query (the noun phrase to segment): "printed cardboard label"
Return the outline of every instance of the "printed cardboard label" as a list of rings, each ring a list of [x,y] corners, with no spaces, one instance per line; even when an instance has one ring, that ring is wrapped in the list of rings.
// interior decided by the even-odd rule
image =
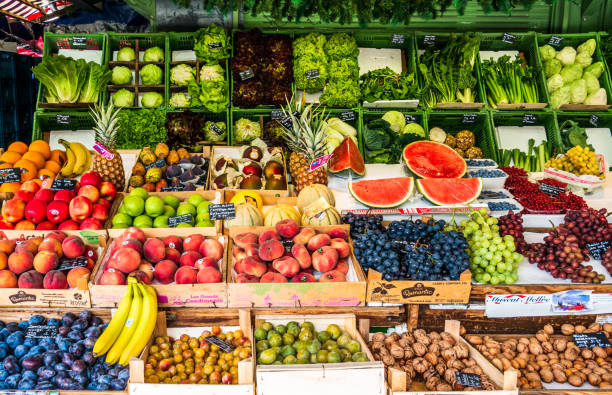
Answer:
[[[93,146],[93,149],[98,153],[103,156],[108,160],[112,160],[114,158],[114,154],[113,154],[105,147],[99,143],[96,142]]]
[[[50,189],[53,191],[66,190],[74,191],[74,190],[76,186],[76,180],[74,179],[56,179],[58,178],[54,179]]]
[[[303,215],[309,218],[316,217],[322,213],[326,210],[331,207],[327,201],[322,197],[314,202],[304,207],[303,211]]]

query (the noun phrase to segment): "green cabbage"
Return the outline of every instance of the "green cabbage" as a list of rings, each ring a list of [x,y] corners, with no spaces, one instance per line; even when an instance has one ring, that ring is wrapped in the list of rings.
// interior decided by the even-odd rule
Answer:
[[[233,131],[234,139],[239,142],[249,142],[257,138],[261,137],[261,128],[259,123],[245,118],[241,118],[235,123]]]
[[[551,76],[560,72],[562,68],[562,65],[560,61],[556,59],[552,59],[544,63],[544,70],[546,78],[551,77]]]
[[[562,50],[558,52],[555,58],[558,60],[565,66],[573,64],[575,61],[576,54],[576,50],[569,46],[565,46]]]
[[[169,100],[169,105],[173,107],[188,107],[190,104],[190,99],[185,94],[181,92],[178,92],[173,94],[171,98]]]
[[[128,67],[124,66],[117,66],[112,69],[112,76],[111,78],[112,84],[119,85],[126,85],[132,83],[132,71]]]
[[[163,74],[162,70],[159,66],[152,64],[146,64],[140,71],[140,77],[144,85],[157,85],[162,84],[163,80]]]
[[[575,63],[564,67],[560,73],[560,74],[563,79],[565,85],[570,83],[581,78],[583,70],[582,65]]]
[[[562,76],[559,74],[555,74],[547,79],[547,89],[549,93],[551,93],[556,90],[562,87],[564,83],[563,80]]]
[[[180,86],[187,86],[191,81],[195,81],[195,72],[194,68],[188,65],[184,64],[179,64],[170,69],[170,81],[174,84]]]
[[[602,62],[596,62],[585,68],[584,72],[588,72],[595,76],[595,77],[599,79],[603,73],[604,67]]]
[[[141,100],[141,104],[143,107],[150,108],[155,108],[161,106],[163,103],[163,97],[160,93],[156,92],[146,92],[142,95]]]
[[[570,88],[571,92],[570,101],[571,104],[582,104],[585,100],[587,96],[587,91],[586,80],[580,79],[575,81],[570,84]]]
[[[389,122],[391,130],[399,134],[406,124],[406,121],[404,116],[401,112],[397,111],[387,111],[382,117],[383,120]]]
[[[359,54],[359,49],[354,37],[349,34],[341,32],[336,32],[331,35],[323,47],[331,60],[338,60],[346,58],[356,58]]]
[[[539,48],[540,55],[543,61],[547,61],[555,58],[555,57],[557,53],[555,49],[550,45],[547,44]]]
[[[133,49],[129,47],[125,47],[121,49],[120,49],[117,55],[117,61],[128,62],[135,61],[136,58],[134,49]]]
[[[197,58],[204,61],[208,64],[218,64],[221,59],[225,59],[229,57],[230,39],[223,28],[212,23],[210,26],[198,30],[194,35],[194,50]]]
[[[364,142],[367,149],[371,151],[374,151],[389,147],[392,142],[392,134],[393,132],[390,128],[390,123],[383,119],[378,119],[370,122],[366,125],[364,133]]]
[[[606,92],[604,88],[600,88],[595,92],[587,96],[587,97],[584,102],[584,104],[589,105],[607,105],[607,96]]]
[[[225,122],[219,122],[207,121],[205,124],[203,129],[206,142],[207,141],[214,141],[212,142],[224,141],[226,140],[227,132],[227,128]],[[217,127],[213,127],[214,124]],[[218,132],[221,131],[221,133]]]
[[[130,91],[124,88],[117,91],[112,97],[112,101],[115,106],[122,107],[134,107],[134,94]]]
[[[590,58],[594,53],[596,49],[596,40],[594,39],[589,39],[577,47],[577,52],[580,53],[587,53]]]
[[[154,47],[148,48],[144,53],[143,57],[143,61],[146,62],[163,62],[164,60],[164,53],[162,49],[156,46]]]
[[[592,64],[592,57],[586,52],[579,52],[575,58],[575,62],[579,64],[584,68]]]
[[[586,83],[587,93],[591,94],[597,91],[600,87],[599,79],[596,77],[591,73],[587,71],[585,71],[582,76],[582,79],[584,79]]]
[[[200,82],[207,81],[213,81],[224,82],[225,80],[224,76],[225,72],[223,68],[219,64],[210,66],[204,65],[200,70]]]
[[[425,137],[425,132],[422,126],[417,123],[413,122],[407,124],[402,128],[401,133],[402,134],[414,134],[423,137]]]
[[[564,86],[558,89],[551,93],[550,99],[552,108],[557,109],[561,107],[562,105],[570,103],[571,95],[571,90],[569,86]]]

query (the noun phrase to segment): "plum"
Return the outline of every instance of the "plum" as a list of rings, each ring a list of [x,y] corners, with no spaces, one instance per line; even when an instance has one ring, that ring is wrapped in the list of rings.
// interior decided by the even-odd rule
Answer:
[[[74,361],[71,368],[73,373],[80,373],[86,370],[87,369],[87,365],[84,361],[80,360],[75,360],[77,361]]]
[[[57,327],[61,326],[61,324],[60,320],[55,318],[50,318],[52,319],[48,319],[47,324],[47,325],[52,326],[57,326]]]
[[[0,348],[0,360],[5,358],[8,354],[8,353],[7,349],[3,348]]]
[[[17,388],[18,384],[18,383],[21,379],[21,375],[19,374],[14,374],[9,376],[8,376],[5,382],[7,384],[8,388],[13,388],[13,389]]]
[[[31,348],[30,349],[28,353],[30,355],[35,355],[37,356],[45,352],[45,348],[44,347],[39,345],[36,345]]]
[[[18,386],[17,388],[21,390],[30,390],[35,388],[36,383],[34,380],[28,379],[23,379],[19,381]]]
[[[48,366],[43,366],[38,369],[37,373],[39,377],[47,379],[52,378],[56,373],[54,369]]]
[[[13,352],[13,355],[18,358],[21,358],[25,356],[29,351],[29,347],[26,346],[22,344],[20,345],[18,345]]]
[[[10,348],[15,349],[18,345],[23,345],[25,338],[25,334],[22,332],[13,332],[7,337],[6,342],[9,346]]]
[[[67,338],[72,340],[77,341],[83,339],[84,339],[84,334],[81,332],[76,330],[72,330],[67,334]]]
[[[77,358],[81,356],[85,350],[84,351],[84,346],[81,344],[73,344],[71,347],[70,345],[69,352],[72,354]]]
[[[65,336],[71,331],[70,326],[60,326],[58,329],[58,334],[62,336]]]
[[[36,356],[31,356],[24,359],[21,364],[22,368],[28,371],[37,370],[42,364],[42,362],[40,358]]]
[[[26,321],[22,321],[18,323],[18,327],[22,330],[26,330],[29,325],[30,324]]]
[[[84,310],[79,314],[79,318],[82,319],[87,320],[85,321],[89,322],[93,316],[89,310]]]
[[[39,341],[39,346],[45,349],[46,350],[48,350],[49,346],[54,343],[53,342],[50,338],[44,338]]]
[[[82,360],[89,365],[91,365],[95,363],[96,362],[96,358],[93,353],[94,352],[89,351],[87,352],[85,352],[82,357]]]
[[[12,333],[9,328],[5,327],[0,330],[0,337],[4,340]]]
[[[125,389],[126,386],[126,382],[124,380],[120,379],[113,379],[110,384],[111,390],[121,391]]]
[[[55,386],[50,382],[45,382],[39,381],[35,388],[35,389],[40,390],[50,390],[55,389]]]
[[[57,380],[57,384],[60,389],[64,389],[66,390],[70,389],[71,386],[73,382],[69,377],[65,377]]]
[[[55,370],[59,372],[62,371],[68,371],[69,369],[68,365],[62,362],[59,362],[54,366]]]
[[[103,322],[101,318],[94,316],[91,320],[90,322],[92,326],[98,326],[102,324],[103,324]]]
[[[14,373],[19,372],[20,368],[18,360],[14,355],[9,355],[9,356],[5,358],[3,362],[3,366],[6,371],[10,373]]]
[[[79,318],[71,325],[71,329],[77,331],[84,331],[89,325],[86,319]]]
[[[43,316],[41,315],[34,315],[29,318],[28,323],[31,325],[40,325],[44,324],[45,320]]]
[[[111,376],[116,378],[118,376],[120,369],[120,368],[116,366],[110,369],[109,368],[108,374]]]
[[[62,340],[58,342],[58,349],[64,352],[67,352],[69,348],[73,343],[73,342],[68,339],[62,339]]]
[[[68,352],[64,352],[62,356],[62,362],[67,365],[69,366],[74,362],[76,358],[75,357],[71,352],[67,351]]]
[[[110,385],[111,381],[113,380],[112,376],[108,375],[109,374],[104,374],[99,377],[97,381],[98,381],[99,384],[103,384]]]
[[[33,371],[24,371],[21,378],[23,379],[27,379],[36,381],[37,379],[37,374]]]
[[[101,332],[100,328],[99,328],[96,326],[90,326],[90,327],[86,329],[84,333],[84,337],[91,337],[96,338],[100,336]]]
[[[84,347],[89,350],[93,349],[94,346],[96,341],[96,338],[92,337],[86,337],[88,338],[84,339],[83,344]]]
[[[123,368],[119,373],[118,378],[127,381],[129,378],[129,368]]]
[[[64,315],[61,320],[62,320],[62,324],[65,326],[71,326],[77,318],[76,315],[70,312]]]

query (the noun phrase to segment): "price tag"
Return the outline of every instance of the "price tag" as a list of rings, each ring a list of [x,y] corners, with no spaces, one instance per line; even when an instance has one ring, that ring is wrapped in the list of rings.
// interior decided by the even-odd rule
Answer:
[[[193,217],[191,213],[187,214],[186,214],[178,216],[169,217],[168,219],[168,223],[169,227],[174,227],[182,223],[190,223],[193,221]]]
[[[426,45],[434,45],[437,41],[437,36],[435,35],[425,35],[423,39],[423,44]]]
[[[478,116],[478,114],[474,113],[465,113],[467,114],[463,114],[463,117],[462,122],[465,123],[474,123],[476,120]]]
[[[533,124],[537,122],[538,118],[538,117],[536,114],[526,113],[523,116],[523,123],[529,124]]]
[[[31,338],[50,338],[55,337],[58,333],[58,327],[53,325],[31,325],[27,327],[25,336]]]
[[[599,117],[596,115],[592,114],[590,117],[589,121],[592,126],[597,127],[599,123]]]
[[[280,121],[282,126],[286,128],[287,129],[292,129],[293,127],[292,119],[290,116],[286,116]]]
[[[80,36],[74,36],[76,37],[72,37],[72,42],[73,46],[86,46],[86,37]]]
[[[470,373],[456,372],[456,376],[457,384],[462,385],[468,387],[481,387],[481,381],[479,375]]]
[[[99,244],[99,235],[96,233],[92,231],[86,230],[84,230],[79,233],[80,235],[88,244],[97,245]]]
[[[108,160],[112,160],[114,158],[114,154],[111,153],[107,148],[102,145],[98,143],[93,144],[93,149],[98,153],[103,156]]]
[[[163,168],[166,164],[165,158],[163,158],[151,164],[145,166],[145,169],[148,170],[152,168]]]
[[[313,171],[322,166],[326,165],[332,156],[334,154],[330,154],[314,159],[310,165],[310,171]]]
[[[71,119],[70,115],[62,114],[56,114],[56,121],[58,124],[62,124],[67,125],[71,123]]]
[[[404,116],[406,123],[412,123],[416,122],[416,117],[414,115],[408,114],[404,114]]]
[[[304,207],[303,213],[307,218],[311,218],[315,217],[319,218],[319,216],[325,212],[330,206],[325,198],[322,197],[314,202]]]
[[[214,133],[219,136],[223,134],[224,133],[222,129],[218,126],[217,127],[216,123],[212,123],[210,127],[210,128],[213,132]]]
[[[26,171],[23,170],[25,169],[19,168],[7,168],[9,169],[4,169],[0,170],[0,184],[4,183],[19,182],[21,181],[21,174]]]
[[[342,112],[340,115],[340,119],[343,121],[347,122],[356,120],[356,112],[354,111],[345,111],[347,112]]]
[[[280,242],[283,244],[285,252],[290,253],[294,244],[294,243],[292,240],[288,239],[284,239]]]
[[[504,33],[502,37],[502,42],[513,44],[515,43],[517,37],[515,35],[508,33]]]
[[[76,186],[76,180],[74,179],[56,179],[58,178],[54,179],[50,188],[53,191],[57,191],[66,189],[67,190],[74,191],[74,190]]]
[[[182,186],[173,186],[163,187],[161,188],[161,192],[177,192],[184,191],[185,187],[186,186],[180,185]]]
[[[551,196],[553,196],[553,197],[565,192],[565,188],[564,188],[557,186],[544,183],[540,183],[539,187],[540,191],[546,193]]]
[[[209,337],[205,337],[206,342],[215,345],[224,352],[232,352],[235,348],[235,347],[224,341],[214,336],[207,336]]]
[[[61,261],[59,267],[55,270],[63,271],[72,269],[78,267],[85,267],[87,264],[87,258],[85,257],[76,257],[78,258],[66,259],[65,259]]]
[[[249,79],[254,78],[254,73],[252,69],[250,67],[249,69],[239,72],[239,75],[242,81],[248,80]]]
[[[219,49],[223,48],[223,44],[221,42],[218,42],[214,43],[209,43],[208,46],[209,49]]]
[[[310,69],[312,70],[307,70],[305,71],[305,75],[307,79],[312,79],[319,78],[320,74],[320,73],[319,69]]]
[[[611,345],[606,336],[603,332],[595,332],[593,333],[576,333],[572,334],[574,341],[579,348],[610,347]]]
[[[405,40],[405,35],[403,34],[392,34],[391,39],[391,43],[394,44],[404,44]]]
[[[270,114],[272,120],[279,120],[283,118],[284,114],[283,110],[272,110]]]
[[[234,219],[236,214],[235,213],[235,205],[232,203],[228,203],[226,204],[213,204],[209,205],[209,216],[212,221],[217,220]]]
[[[552,46],[559,46],[562,42],[564,39],[563,37],[555,36],[551,36],[551,37],[549,40],[548,44]]]
[[[610,248],[610,242],[606,240],[607,241],[602,241],[591,243],[587,243],[586,246],[589,251],[590,255],[596,260],[601,260],[602,255]]]

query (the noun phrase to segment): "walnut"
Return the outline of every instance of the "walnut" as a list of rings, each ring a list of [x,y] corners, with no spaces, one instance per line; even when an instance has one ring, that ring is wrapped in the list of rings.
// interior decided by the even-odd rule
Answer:
[[[463,362],[467,367],[469,367],[477,365],[476,361],[471,357],[464,359]]]
[[[430,364],[435,365],[438,363],[438,358],[436,354],[429,352],[425,354],[424,357]]]
[[[510,370],[512,367],[510,360],[505,358],[501,358],[502,366],[503,366],[503,370],[501,371]]]
[[[391,366],[395,363],[395,359],[390,355],[384,355],[386,356],[382,356],[382,361],[385,366]]]
[[[396,359],[400,359],[403,358],[404,354],[404,349],[397,344],[393,344],[390,351],[391,355]]]
[[[430,352],[436,355],[436,356],[440,355],[440,348],[438,343],[431,343],[428,348],[428,352]]]
[[[446,365],[442,363],[438,363],[435,367],[435,368],[437,372],[440,376],[444,375],[446,370],[447,370]]]
[[[553,372],[549,367],[545,367],[540,370],[539,373],[541,380],[545,382],[545,383],[549,383],[553,381],[554,375],[553,377]]]
[[[549,338],[547,333],[542,330],[541,330],[536,333],[536,338],[539,342],[543,342],[548,341]]]
[[[441,332],[440,335],[442,339],[447,341],[452,345],[456,344],[454,343],[456,342],[454,338],[450,333],[446,332]]]
[[[530,372],[525,374],[525,378],[529,381],[539,381],[540,379],[540,377],[538,373],[532,372]]]
[[[433,376],[426,380],[425,387],[429,390],[431,391],[435,390],[440,383],[440,379],[437,377]]]
[[[457,343],[453,348],[455,351],[456,356],[460,359],[467,358],[469,355],[469,350],[467,346],[463,343]]]
[[[573,325],[569,324],[564,324],[561,326],[561,330],[562,334],[568,336],[574,333],[575,331],[575,329]]]
[[[546,341],[544,342],[542,342],[541,345],[543,352],[548,353],[552,352],[554,348],[553,349],[553,345],[550,342]]]
[[[413,378],[415,377],[415,372],[413,367],[412,364],[409,363],[402,366],[402,370],[406,372],[408,377]]]
[[[535,342],[531,342],[529,345],[529,350],[533,355],[537,355],[542,353],[542,348],[539,343]]]
[[[519,339],[519,343],[522,343],[527,345],[531,342],[530,341],[528,338],[522,337],[520,338]]]
[[[610,323],[604,323],[602,329],[606,332],[612,332],[612,324]]]
[[[414,337],[411,332],[407,332],[403,334],[402,333],[401,338],[406,340],[409,344],[413,344],[415,341]]]
[[[397,344],[401,347],[403,348],[410,345],[412,343],[409,343],[407,339],[403,337],[402,337],[398,340]]]
[[[415,335],[416,342],[418,342],[423,344],[426,346],[427,346],[432,343],[431,339],[427,336],[417,337]]]
[[[584,383],[584,380],[579,375],[573,374],[569,376],[567,380],[572,386],[579,387]]]
[[[519,343],[516,348],[517,352],[522,353],[520,352],[525,352],[528,348],[528,344],[523,343]]]
[[[442,350],[441,355],[446,361],[457,358],[456,357],[456,353],[454,348],[448,348],[450,349],[446,349]]]
[[[445,383],[440,383],[436,386],[435,390],[439,392],[443,392],[452,391],[452,387],[449,384]]]
[[[579,352],[576,348],[570,347],[572,348],[567,348],[563,354],[564,358],[570,361],[575,361],[578,356]]]
[[[418,357],[414,359],[413,359],[412,363],[414,370],[418,373],[422,373],[426,371],[430,366],[429,362],[423,358],[419,357]]]
[[[582,325],[576,325],[575,328],[574,327],[576,333],[584,333],[586,331],[586,327]]]
[[[466,338],[467,341],[472,344],[477,345],[483,344],[483,340],[482,337],[475,335],[467,335]]]
[[[427,346],[422,343],[418,342],[412,345],[412,348],[417,356],[424,356],[427,351]]]
[[[592,322],[588,327],[587,330],[591,332],[597,332],[602,330],[602,325],[596,322]]]
[[[567,380],[567,378],[563,370],[555,370],[557,369],[553,370],[554,380],[555,381],[559,383],[565,383]]]
[[[428,380],[431,377],[438,377],[437,371],[436,371],[434,367],[430,367],[422,374],[424,380]]]
[[[416,329],[413,331],[413,335],[415,338],[422,337],[427,337],[427,334],[425,330],[421,329]]]
[[[429,333],[429,338],[433,341],[437,341],[442,340],[441,336],[438,332],[434,331],[433,331]]]
[[[478,375],[483,374],[483,373],[482,369],[478,366],[470,366],[472,367],[467,367],[462,370],[463,373],[467,373],[478,374]]]
[[[403,349],[404,350],[404,354],[403,357],[405,360],[409,360],[413,358],[415,354],[413,349],[409,346],[408,346]]]
[[[600,374],[602,381],[609,382],[607,383],[612,383],[612,372],[604,372],[606,373]],[[595,372],[598,374],[600,373]]]
[[[607,353],[606,352],[603,348],[599,347],[595,347],[590,350],[596,355],[596,356],[601,358],[605,358],[607,357]]]
[[[453,368],[459,370],[461,370],[465,368],[465,366],[460,360],[456,359],[452,359],[452,360],[447,361],[447,367],[449,368]]]
[[[377,332],[372,335],[372,342],[383,342],[385,338],[386,337],[384,333],[380,332]]]
[[[437,343],[441,350],[443,350],[447,349],[452,348],[452,343],[451,343],[446,340],[441,340],[441,341]]]
[[[395,341],[392,337],[389,337],[385,338],[384,342],[383,342],[386,349],[390,351],[392,347],[395,343]]]
[[[552,325],[548,324],[547,324],[543,327],[543,331],[547,334],[550,335],[554,334],[554,329]]]
[[[563,339],[556,339],[553,344],[554,349],[559,352],[564,352],[567,346],[567,340]]]
[[[594,353],[592,350],[588,349],[583,349],[581,352],[581,356],[585,359],[593,359]]]
[[[499,370],[503,372],[505,370],[501,360],[499,358],[495,358],[491,360],[491,363]]]
[[[373,351],[379,351],[384,345],[383,343],[379,341],[376,341],[372,343],[371,344],[370,348],[371,347]]]
[[[448,368],[444,373],[444,377],[445,381],[453,385],[456,383],[456,374],[457,370],[456,369]]]

